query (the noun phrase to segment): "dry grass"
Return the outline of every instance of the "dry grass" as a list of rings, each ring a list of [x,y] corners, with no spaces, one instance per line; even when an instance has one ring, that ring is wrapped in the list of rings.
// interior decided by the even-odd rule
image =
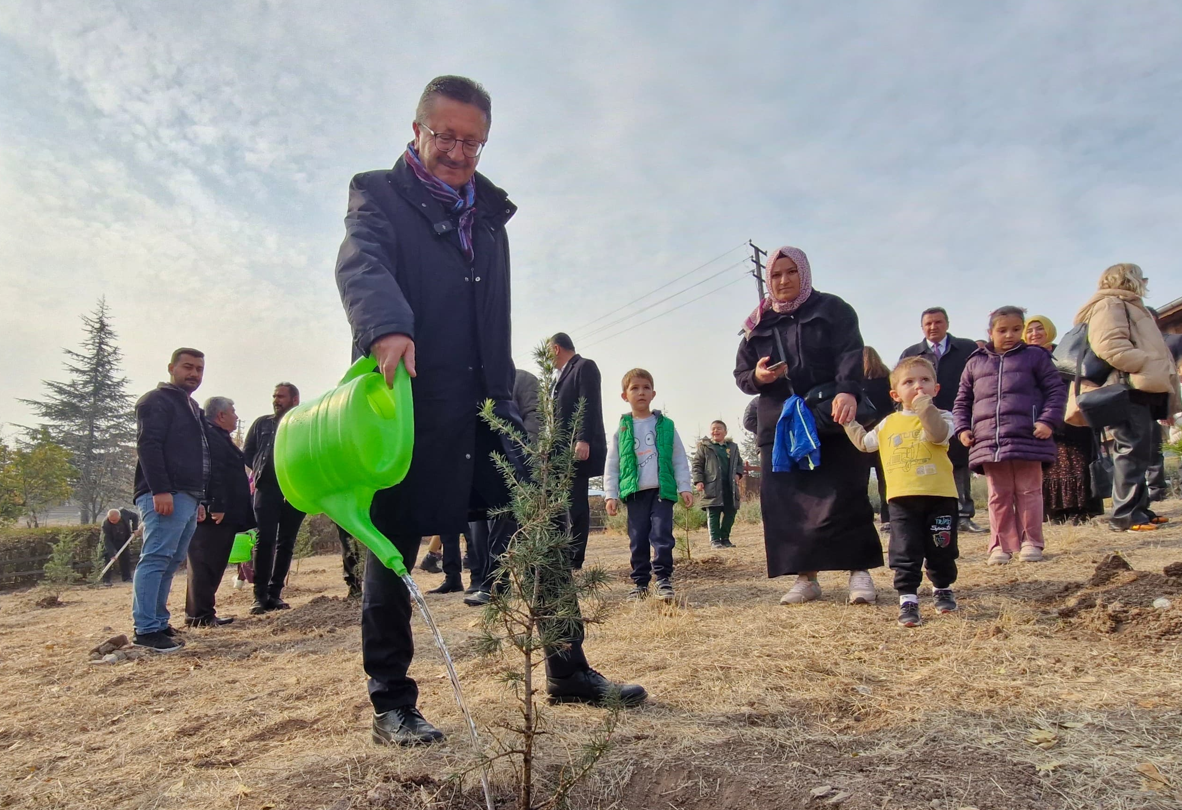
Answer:
[[[793,609],[776,604],[789,582],[765,578],[758,527],[740,527],[735,551],[713,552],[696,532],[693,564],[678,566],[678,605],[626,604],[627,543],[618,536],[593,537],[591,554],[620,578],[609,598],[619,603],[607,624],[593,630],[586,646],[592,662],[608,676],[641,681],[653,695],[646,708],[628,713],[613,750],[574,801],[584,808],[814,808],[845,792],[842,808],[1177,808],[1182,797],[1182,583],[1160,575],[1165,565],[1182,560],[1182,504],[1171,501],[1163,511],[1177,522],[1151,535],[1115,535],[1097,528],[1051,528],[1046,563],[986,568],[981,536],[962,537],[959,616],[935,617],[926,603],[924,627],[898,628],[888,569],[875,572],[883,604],[868,608],[843,605],[844,577],[822,574],[823,602]],[[355,607],[323,596],[344,596],[335,558],[306,559],[290,591],[291,613],[248,619],[249,595],[223,584],[221,612],[241,617],[232,627],[188,632],[185,652],[110,666],[89,666],[86,652],[113,632],[129,632],[129,588],[67,591],[62,609],[37,609],[35,591],[0,596],[0,806],[18,808],[380,808],[477,807],[472,779],[459,787],[447,778],[472,762],[443,669],[424,632],[412,674],[420,681],[424,713],[452,735],[447,745],[417,752],[372,747]],[[511,718],[515,703],[495,679],[499,664],[471,653],[478,615],[449,596],[431,598],[482,730]],[[552,764],[600,722],[593,708],[559,707],[548,710]],[[1094,588],[1081,587],[1113,549],[1150,577],[1125,572]],[[1176,605],[1164,614],[1148,607],[1153,597],[1170,591]],[[1039,729],[1051,747],[1045,750],[1026,740]],[[808,791],[826,784],[834,789],[815,801]],[[183,582],[171,603],[180,611]]]

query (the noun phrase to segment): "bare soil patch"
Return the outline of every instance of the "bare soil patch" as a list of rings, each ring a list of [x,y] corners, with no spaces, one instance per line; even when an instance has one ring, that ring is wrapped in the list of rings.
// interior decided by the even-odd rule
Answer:
[[[693,561],[678,560],[674,580],[679,599],[671,605],[626,602],[623,583],[607,592],[613,610],[607,624],[591,629],[586,648],[593,665],[609,676],[645,684],[651,702],[625,716],[613,749],[573,799],[573,810],[846,808],[851,809],[1162,810],[1182,806],[1182,582],[1182,503],[1169,501],[1161,511],[1175,521],[1148,535],[1114,534],[1095,527],[1049,527],[1046,562],[987,568],[983,537],[963,537],[958,614],[936,616],[926,585],[921,595],[925,625],[909,631],[898,626],[889,569],[873,571],[881,603],[863,608],[845,605],[845,574],[822,573],[823,599],[796,609],[778,605],[789,581],[765,577],[760,527],[738,527],[735,550],[707,550],[704,531],[695,532]],[[476,779],[453,779],[473,761],[439,656],[416,618],[417,655],[411,673],[420,683],[420,708],[450,736],[445,745],[419,750],[377,749],[369,740],[370,709],[360,660],[359,603],[347,601],[336,558],[307,559],[285,594],[293,610],[250,617],[251,593],[232,590],[229,574],[219,593],[219,614],[238,616],[233,626],[186,631],[182,653],[91,665],[90,650],[130,627],[130,588],[70,589],[63,608],[40,610],[35,592],[0,595],[0,807],[28,809],[235,810],[455,810],[482,806]],[[508,662],[477,657],[473,643],[480,615],[454,595],[427,597],[450,647],[482,737],[490,744],[517,709],[500,676]],[[594,708],[548,707],[543,779],[553,774],[602,719]],[[588,557],[627,580],[628,539],[594,536]],[[512,775],[503,765],[493,772],[500,807],[512,806]],[[175,618],[183,612],[184,577],[178,577],[171,603]],[[425,591],[441,577],[414,572]],[[1167,610],[1152,607],[1160,596],[1173,601]]]

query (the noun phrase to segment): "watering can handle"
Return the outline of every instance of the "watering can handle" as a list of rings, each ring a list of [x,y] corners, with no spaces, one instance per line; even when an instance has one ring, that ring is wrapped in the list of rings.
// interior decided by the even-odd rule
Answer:
[[[377,370],[377,363],[375,358],[371,354],[358,358],[346,372],[337,385],[343,385],[351,380],[364,374],[373,372]]]

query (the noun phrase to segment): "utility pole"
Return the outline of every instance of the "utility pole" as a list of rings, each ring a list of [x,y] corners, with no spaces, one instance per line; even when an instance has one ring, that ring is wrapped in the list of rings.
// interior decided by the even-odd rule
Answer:
[[[764,267],[762,259],[767,257],[767,252],[758,247],[750,239],[748,243],[752,251],[751,260],[753,264],[751,275],[756,279],[759,296],[761,302],[766,296],[764,285]]]

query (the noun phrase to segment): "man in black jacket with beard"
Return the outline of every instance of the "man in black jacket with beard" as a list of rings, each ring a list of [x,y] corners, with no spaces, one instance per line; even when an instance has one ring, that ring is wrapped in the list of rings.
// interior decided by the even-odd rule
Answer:
[[[280,597],[289,570],[297,536],[305,515],[286,500],[278,484],[274,466],[274,440],[279,423],[287,412],[299,404],[299,390],[290,382],[280,382],[273,391],[273,414],[257,418],[248,431],[243,450],[248,465],[253,473],[255,489],[253,507],[259,531],[254,555],[254,587],[255,601],[249,612],[256,615],[275,610],[288,609],[289,605]]]
[[[412,127],[414,138],[392,169],[357,174],[350,185],[345,237],[337,260],[336,281],[352,331],[354,357],[371,353],[388,383],[401,362],[413,378],[415,437],[410,469],[401,484],[376,494],[370,513],[375,526],[400,550],[408,569],[413,567],[422,536],[463,532],[467,523],[508,502],[508,491],[489,454],[497,450],[514,459],[509,442],[495,433],[477,416],[480,402],[491,398],[499,415],[520,424],[511,396],[514,379],[510,329],[509,250],[505,226],[516,210],[504,192],[475,171],[491,125],[491,101],[482,86],[464,77],[442,76],[430,81],[420,99]],[[406,673],[413,656],[410,598],[404,582],[370,553],[366,563],[362,625],[363,658],[374,710],[372,733],[375,742],[408,745],[437,742],[444,736],[417,711],[417,685]],[[626,703],[638,703],[646,697],[642,687],[613,685],[589,667],[582,651],[581,626],[563,651],[551,650],[547,656],[547,691],[554,700],[600,703],[617,691]]]
[[[582,357],[575,352],[573,341],[566,333],[558,332],[551,340],[551,348],[560,371],[554,392],[558,417],[567,428],[571,427],[580,401],[585,402],[583,416],[576,438],[575,451],[577,462],[571,490],[568,524],[571,535],[571,566],[577,571],[583,567],[590,528],[590,511],[588,495],[589,479],[604,474],[607,454],[607,444],[603,418],[601,376],[598,368],[594,361]]]
[[[975,341],[953,337],[948,333],[949,321],[946,310],[941,307],[931,307],[921,313],[921,327],[925,335],[924,340],[905,349],[900,357],[923,356],[930,360],[936,369],[940,391],[933,400],[937,408],[951,412],[958,392],[960,379],[970,354],[978,348]],[[948,455],[951,462],[959,498],[959,531],[978,533],[986,531],[973,521],[975,506],[971,491],[971,475],[968,464],[968,449],[957,440],[949,443]]]

